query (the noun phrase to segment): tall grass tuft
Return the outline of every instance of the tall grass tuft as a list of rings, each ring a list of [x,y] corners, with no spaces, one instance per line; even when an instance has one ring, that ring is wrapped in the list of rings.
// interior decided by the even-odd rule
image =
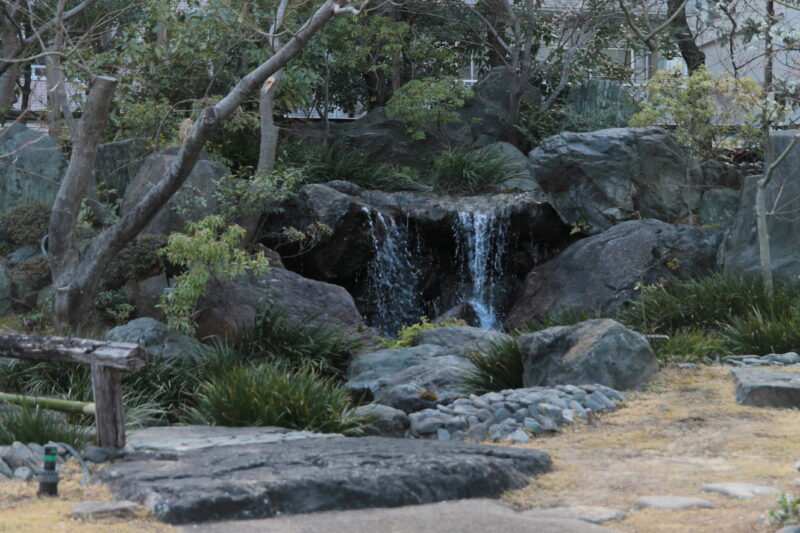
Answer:
[[[444,152],[434,159],[431,178],[434,189],[441,192],[474,194],[492,191],[507,181],[525,176],[527,172],[516,163],[494,152],[486,150],[468,150],[459,149]]]
[[[462,380],[462,386],[468,393],[479,394],[508,389],[518,389],[524,386],[522,381],[523,369],[520,351],[515,340],[512,338],[493,341],[484,351],[471,354],[468,357],[474,368],[465,374]]]
[[[6,405],[0,405],[0,445],[10,445],[15,441],[44,444],[51,441],[66,443],[78,450],[83,449],[90,439],[88,423],[71,423],[63,417],[60,418],[46,411],[28,406],[14,407]]]
[[[275,426],[331,433],[358,434],[363,421],[352,416],[350,398],[346,390],[328,379],[322,378],[310,369],[293,370],[267,363],[253,365],[239,365],[212,376],[198,388],[196,395],[196,407],[191,411],[190,420],[198,423],[229,426]]]
[[[702,331],[697,328],[673,333],[665,343],[651,343],[658,360],[662,364],[673,362],[686,362],[697,363],[712,360],[717,356],[725,354],[725,339],[718,333],[714,331]]]
[[[725,347],[729,353],[742,355],[747,354],[765,355],[771,353],[783,353],[791,351],[800,351],[800,312],[795,308],[783,313],[771,316],[757,308],[743,317],[734,317],[721,329],[725,340]]]

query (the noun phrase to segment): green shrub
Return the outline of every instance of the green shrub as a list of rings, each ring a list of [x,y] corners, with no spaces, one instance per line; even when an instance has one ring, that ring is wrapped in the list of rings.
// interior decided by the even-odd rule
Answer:
[[[449,76],[443,77],[430,77],[410,81],[396,90],[386,105],[386,113],[388,117],[403,122],[407,133],[413,140],[424,140],[429,133],[441,134],[441,128],[449,123],[460,121],[460,117],[457,110],[464,106],[465,100],[474,96],[474,92],[462,82]]]
[[[769,524],[773,526],[788,526],[800,523],[800,498],[796,495],[792,493],[781,493],[774,507],[769,510],[768,517]]]
[[[795,309],[785,313],[771,316],[756,308],[750,313],[743,317],[734,317],[721,329],[725,340],[725,347],[730,354],[750,354],[763,355],[771,353],[783,353],[791,351],[800,351],[800,313]]]
[[[10,272],[12,279],[17,282],[22,283],[31,290],[35,291],[43,288],[52,283],[50,265],[48,259],[43,255],[39,255],[16,265]]]
[[[658,359],[661,364],[665,364],[669,362],[690,362],[694,363],[701,362],[707,358],[713,358],[724,353],[724,338],[716,332],[706,332],[696,329],[673,333],[665,343],[651,343]]]
[[[27,406],[19,407],[0,405],[0,445],[9,445],[16,441],[27,443],[37,443],[43,445],[49,442],[62,442],[70,445],[78,450],[83,449],[90,437],[88,426],[70,423],[63,418],[40,409]]]
[[[261,363],[253,366],[239,365],[214,375],[207,381],[201,384],[196,395],[196,408],[192,411],[191,420],[202,424],[233,426],[273,426],[330,433],[359,434],[362,420],[352,417],[350,399],[346,390],[330,381],[320,377],[311,369],[289,370],[266,363]]]
[[[518,164],[495,152],[486,150],[471,150],[457,149],[442,153],[434,159],[431,174],[432,184],[435,190],[442,192],[475,194],[492,191],[507,181],[526,176],[526,171],[520,168]]]
[[[446,319],[435,322],[431,322],[429,318],[422,316],[419,323],[404,326],[399,330],[395,339],[381,339],[381,347],[389,349],[398,349],[413,346],[417,336],[422,332],[443,327],[462,326],[467,326],[466,322],[460,319]]]
[[[271,303],[259,310],[252,331],[235,345],[235,349],[243,360],[266,360],[287,365],[294,369],[305,367],[312,368],[322,376],[337,378],[341,378],[354,354],[360,347],[360,342],[355,338],[344,334],[334,327],[308,320],[298,323],[283,309]]]
[[[103,286],[107,289],[116,289],[122,287],[130,280],[139,280],[148,278],[163,271],[165,266],[163,256],[158,252],[167,246],[167,236],[152,234],[141,234],[123,248],[114,258],[107,267],[103,276]]]
[[[486,349],[482,352],[470,354],[468,358],[475,368],[466,373],[462,379],[463,388],[469,393],[480,394],[508,389],[518,389],[524,387],[522,378],[523,370],[521,355],[515,339],[504,339],[495,341]]]
[[[38,247],[44,235],[48,233],[49,220],[52,208],[47,204],[41,203],[28,203],[13,208],[4,214],[0,216],[0,235],[14,245]]]
[[[132,318],[135,312],[135,306],[127,291],[124,289],[101,291],[95,299],[95,308],[98,313],[98,317],[102,323],[107,324],[112,326],[126,322]]]

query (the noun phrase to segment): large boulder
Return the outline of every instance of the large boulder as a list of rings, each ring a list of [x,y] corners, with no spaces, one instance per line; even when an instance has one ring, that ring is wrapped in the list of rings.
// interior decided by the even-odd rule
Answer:
[[[797,145],[777,166],[765,191],[766,209],[774,214],[767,216],[767,230],[769,238],[772,269],[774,277],[795,282],[800,278],[800,254],[796,253],[800,246],[800,221],[796,216],[796,200],[800,195],[800,145]],[[755,210],[757,183],[763,176],[751,176],[746,179],[740,198],[738,214],[726,235],[720,250],[720,261],[726,274],[739,275],[758,275],[760,271],[760,261]],[[771,150],[764,165],[770,165],[788,146],[792,139],[800,130],[789,130],[771,133]]]
[[[45,134],[32,130],[18,123],[0,132],[0,170],[0,215],[16,206],[29,203],[52,203],[58,190],[59,184],[65,170],[65,160],[55,142]]]
[[[570,89],[566,100],[565,113],[569,123],[569,130],[590,131],[608,128],[626,127],[636,110],[636,104],[627,88],[620,83],[610,80],[590,79]]]
[[[739,208],[740,194],[737,190],[722,188],[716,188],[704,192],[701,199],[700,212],[700,222],[705,225],[714,226],[726,229],[735,221]]]
[[[523,382],[525,387],[542,386],[599,384],[616,389],[636,389],[658,371],[659,366],[653,351],[643,336],[610,319],[588,320],[572,326],[553,327],[531,334],[521,335],[517,340],[523,364]]]
[[[108,331],[106,335],[107,340],[116,342],[138,343],[146,352],[150,358],[163,358],[177,359],[202,357],[208,355],[211,349],[193,338],[174,332],[170,332],[165,324],[151,318],[144,317],[135,319],[126,324],[114,328]]]
[[[712,274],[716,265],[716,252],[722,232],[716,229],[681,225],[675,226],[656,220],[642,220],[622,223],[600,234],[575,242],[554,258],[534,268],[527,276],[522,293],[505,319],[505,325],[509,330],[523,326],[527,321],[541,317],[544,313],[557,314],[568,308],[580,308],[604,312],[613,311],[637,297],[637,287],[661,282],[677,275],[697,277]]]
[[[124,197],[128,186],[138,174],[146,158],[150,152],[145,141],[139,138],[132,138],[99,145],[95,169],[95,176],[98,186],[102,186],[108,191],[115,191],[115,195],[120,198]]]
[[[497,157],[504,160],[510,167],[519,172],[521,176],[504,182],[501,186],[502,190],[507,191],[519,191],[528,192],[541,190],[533,175],[533,167],[527,156],[515,146],[508,142],[500,141],[481,148],[486,152],[494,154]]]
[[[348,370],[349,379],[345,386],[356,394],[368,393],[376,402],[409,412],[430,408],[440,403],[448,403],[463,393],[462,388],[464,374],[473,369],[474,365],[468,359],[469,354],[485,349],[494,341],[509,340],[509,336],[499,332],[464,326],[438,328],[422,332],[415,338],[413,347],[380,350],[361,355],[352,361]]]
[[[543,140],[538,147],[529,153],[536,181],[549,196],[551,202],[566,225],[580,223],[588,225],[588,233],[596,234],[620,222],[634,218],[653,218],[673,223],[687,219],[699,202],[698,188],[703,174],[696,170],[696,165],[666,131],[659,128],[613,128],[585,133],[565,132]],[[687,181],[687,164],[692,174],[692,188]]]
[[[201,158],[181,188],[150,221],[142,232],[167,235],[171,233],[184,231],[187,222],[200,220],[206,216],[216,212],[218,202],[215,195],[220,181],[228,172],[224,165],[205,158]],[[177,149],[169,149],[147,157],[133,182],[127,187],[125,196],[121,209],[122,214],[128,213],[139,202],[166,173],[177,157]]]
[[[290,319],[298,323],[310,321],[335,327],[348,334],[356,334],[364,328],[363,321],[349,293],[343,287],[309,279],[283,268],[273,267],[266,274],[258,276],[248,273],[233,280],[209,283],[205,295],[198,304],[200,311],[197,317],[198,337],[204,339],[213,337],[234,339],[252,326],[259,308],[271,303],[288,313]]]
[[[736,387],[736,400],[738,404],[762,407],[795,408],[800,407],[800,374],[793,372],[759,369],[755,368],[737,368],[732,370],[734,380]]]

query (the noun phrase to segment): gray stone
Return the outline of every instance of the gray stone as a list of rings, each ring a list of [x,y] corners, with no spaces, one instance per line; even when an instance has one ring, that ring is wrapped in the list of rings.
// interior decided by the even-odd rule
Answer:
[[[663,510],[680,510],[694,508],[714,509],[715,505],[711,502],[704,499],[693,497],[688,497],[665,495],[642,496],[636,500],[636,507],[650,507]]]
[[[27,467],[33,470],[37,470],[42,467],[43,457],[38,457],[24,444],[19,442],[15,442],[8,446],[0,446],[0,460],[4,460],[13,471],[21,467]]]
[[[739,404],[763,407],[783,407],[787,408],[800,407],[800,374],[791,372],[748,368],[733,368],[732,372],[736,386],[736,400]]]
[[[480,318],[474,306],[467,302],[462,302],[447,310],[436,319],[435,323],[441,323],[453,320],[460,320],[464,322],[469,326],[476,327],[480,326]]]
[[[491,346],[495,342],[512,340],[509,335],[496,331],[466,326],[453,326],[449,327],[443,327],[422,331],[413,339],[416,346],[426,344],[440,346],[448,348],[448,354],[465,356],[470,353],[483,350]]]
[[[510,440],[513,442],[522,444],[530,442],[530,438],[524,430],[518,429],[512,433],[508,436],[508,440]]]
[[[494,422],[498,423],[513,417],[513,413],[504,407],[500,407],[502,408],[497,409],[493,412],[492,419]]]
[[[587,401],[591,401],[594,406],[600,405],[601,409],[612,409],[616,407],[616,404],[608,398],[600,391],[596,391],[587,396]]]
[[[120,198],[124,197],[129,184],[136,178],[146,158],[150,152],[145,141],[137,138],[132,138],[99,145],[95,169],[95,175],[98,185],[103,187],[108,191],[116,191],[116,196]]]
[[[117,517],[130,517],[146,510],[146,508],[134,502],[124,501],[109,501],[83,502],[73,503],[71,507],[73,518],[97,518],[114,516]]]
[[[97,480],[108,485],[116,498],[144,502],[160,520],[172,523],[200,522],[241,518],[255,518],[353,508],[392,507],[469,497],[489,497],[526,486],[531,476],[550,470],[552,464],[548,455],[541,451],[478,445],[453,441],[387,439],[378,437],[305,440],[261,446],[222,446],[178,453],[162,459],[130,456],[101,470],[96,476]]]
[[[358,417],[365,416],[369,419],[369,426],[365,434],[368,435],[376,435],[386,437],[403,437],[410,424],[409,419],[405,412],[388,406],[373,403],[365,406],[360,406],[355,409],[353,414]]]
[[[0,479],[4,478],[9,479],[13,478],[14,472],[3,459],[0,459]]]
[[[471,426],[465,433],[465,439],[476,442],[481,442],[487,439],[488,434],[491,426],[490,422],[484,422]]]
[[[523,512],[524,515],[546,518],[565,518],[577,519],[596,524],[601,524],[610,521],[625,520],[626,514],[619,510],[607,507],[597,506],[570,506],[568,507],[557,507],[546,509],[535,509]]]
[[[636,104],[627,88],[615,81],[598,79],[589,79],[569,90],[566,101],[565,112],[569,125],[566,129],[570,131],[593,131],[608,128],[626,127],[636,110]]]
[[[554,405],[547,403],[541,403],[536,406],[536,411],[540,414],[547,416],[554,419],[558,419],[561,413],[562,409]]]
[[[188,221],[198,221],[211,214],[216,213],[218,201],[215,195],[221,179],[229,173],[223,164],[206,159],[200,159],[185,182],[179,190],[159,212],[154,215],[142,231],[148,233],[168,235],[174,232],[183,232]],[[175,150],[165,150],[146,158],[134,180],[128,185],[120,211],[122,215],[131,211],[162,177],[177,158]]]
[[[17,206],[28,203],[41,203],[52,204],[66,167],[64,158],[55,142],[45,134],[30,129],[20,122],[0,132],[0,154],[7,156],[0,158],[0,215]]]
[[[521,336],[517,339],[523,363],[523,382],[526,387],[537,386],[552,386],[560,384],[581,384],[598,383],[616,389],[636,389],[659,370],[655,356],[646,339],[641,335],[610,319],[587,320],[573,326],[560,326]]]
[[[8,261],[10,266],[14,266],[18,264],[22,263],[37,256],[41,254],[40,249],[28,246],[24,246],[16,250],[7,256]]]
[[[410,427],[412,434],[419,436],[429,435],[437,432],[447,421],[447,416],[431,410],[425,410],[420,412],[412,413],[409,417],[410,423]]]
[[[565,132],[543,140],[529,155],[537,182],[548,195],[552,204],[565,224],[584,223],[588,225],[588,233],[596,234],[626,220],[634,218],[653,218],[672,223],[686,219],[692,209],[696,209],[699,203],[698,190],[686,186],[687,163],[695,184],[699,184],[702,177],[697,165],[687,157],[685,152],[666,131],[659,128],[612,128],[584,133]]]
[[[459,416],[449,419],[446,423],[446,429],[452,433],[463,431],[467,429],[469,425],[463,417]]]
[[[317,513],[299,516],[280,517],[262,520],[250,520],[193,525],[184,527],[181,533],[313,533],[317,532],[334,533],[374,533],[378,532],[405,533],[441,532],[446,533],[615,533],[612,529],[575,519],[542,517],[520,512],[501,502],[485,499],[472,499],[423,505],[415,505],[389,509],[372,509]]]
[[[790,526],[779,529],[776,533],[800,533],[800,526]]]
[[[498,157],[503,159],[520,175],[501,184],[502,191],[512,191],[516,190],[525,192],[538,191],[540,188],[533,175],[533,167],[526,155],[515,146],[507,142],[500,141],[486,146],[482,150],[494,154]]]
[[[543,431],[557,431],[558,427],[557,423],[551,418],[547,416],[541,415],[537,418],[541,424]]]
[[[481,422],[488,420],[492,417],[492,412],[487,409],[479,409],[477,413],[477,416]]]
[[[89,445],[82,452],[82,457],[87,461],[98,464],[112,461],[123,457],[127,454],[127,450],[123,448],[109,447],[104,446],[104,447]]]
[[[451,440],[451,433],[447,430],[443,428],[440,428],[436,430],[436,439],[444,441]]]
[[[724,483],[703,484],[703,491],[720,493],[734,498],[745,499],[751,499],[761,495],[777,494],[781,491],[773,487],[737,482],[728,482]]]
[[[789,352],[784,354],[768,354],[762,357],[767,360],[778,363],[782,365],[790,365],[797,364],[800,360],[800,354],[793,352]]]
[[[570,245],[554,258],[537,266],[527,275],[523,288],[504,321],[505,329],[512,330],[521,327],[530,320],[540,318],[544,313],[557,314],[568,308],[578,308],[603,312],[610,312],[618,309],[628,302],[639,298],[637,287],[675,278],[675,276],[702,277],[716,271],[716,253],[722,234],[721,230],[683,225],[675,226],[656,220],[636,220],[621,223],[602,233],[578,241]]]
[[[273,427],[238,427],[206,426],[189,425],[185,426],[172,426],[152,427],[130,431],[127,437],[126,450],[131,454],[138,452],[173,453],[191,452],[213,448],[236,450],[233,446],[260,446],[301,441],[334,438],[340,436],[335,434],[324,434]]]
[[[523,422],[523,426],[526,430],[530,431],[535,434],[540,434],[543,430],[542,426],[535,418],[527,417]]]
[[[732,189],[719,188],[706,191],[702,196],[700,207],[700,222],[705,225],[716,226],[724,229],[730,226],[735,219],[739,208],[740,198],[740,192]]]
[[[24,466],[14,469],[14,478],[25,481],[30,481],[34,478],[34,474],[31,468]]]
[[[800,256],[795,252],[800,246],[800,220],[793,216],[787,216],[792,209],[792,200],[800,196],[800,181],[797,174],[797,169],[800,165],[800,146],[795,146],[794,150],[778,165],[765,191],[765,198],[767,209],[772,210],[778,200],[776,212],[777,216],[767,216],[766,221],[770,244],[770,254],[773,273],[776,278],[794,282],[800,278]],[[757,234],[757,223],[754,209],[757,185],[762,176],[751,176],[745,179],[740,198],[740,205],[737,216],[726,235],[720,249],[719,260],[725,274],[760,276],[760,258]],[[765,167],[773,162],[788,146],[792,139],[800,130],[783,130],[770,133],[771,152],[765,155]]]
[[[135,319],[126,324],[113,328],[107,332],[106,337],[109,341],[135,343],[144,348],[149,357],[156,358],[162,357],[169,358],[202,358],[212,353],[212,348],[191,337],[168,331],[166,324],[151,318],[145,317]]]

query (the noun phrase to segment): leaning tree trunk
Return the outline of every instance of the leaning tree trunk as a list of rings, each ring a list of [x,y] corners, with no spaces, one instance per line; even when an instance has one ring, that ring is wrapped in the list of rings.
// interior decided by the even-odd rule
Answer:
[[[284,75],[282,69],[269,79],[267,85],[260,92],[259,104],[260,124],[261,131],[260,136],[260,147],[258,165],[258,170],[264,172],[271,172],[274,168],[279,131],[274,122],[274,117],[275,95]]]
[[[686,16],[686,4],[680,0],[668,0],[668,11],[671,13],[678,11],[671,24],[671,27],[682,56],[690,74],[693,73],[705,65],[705,54],[697,45]]]

